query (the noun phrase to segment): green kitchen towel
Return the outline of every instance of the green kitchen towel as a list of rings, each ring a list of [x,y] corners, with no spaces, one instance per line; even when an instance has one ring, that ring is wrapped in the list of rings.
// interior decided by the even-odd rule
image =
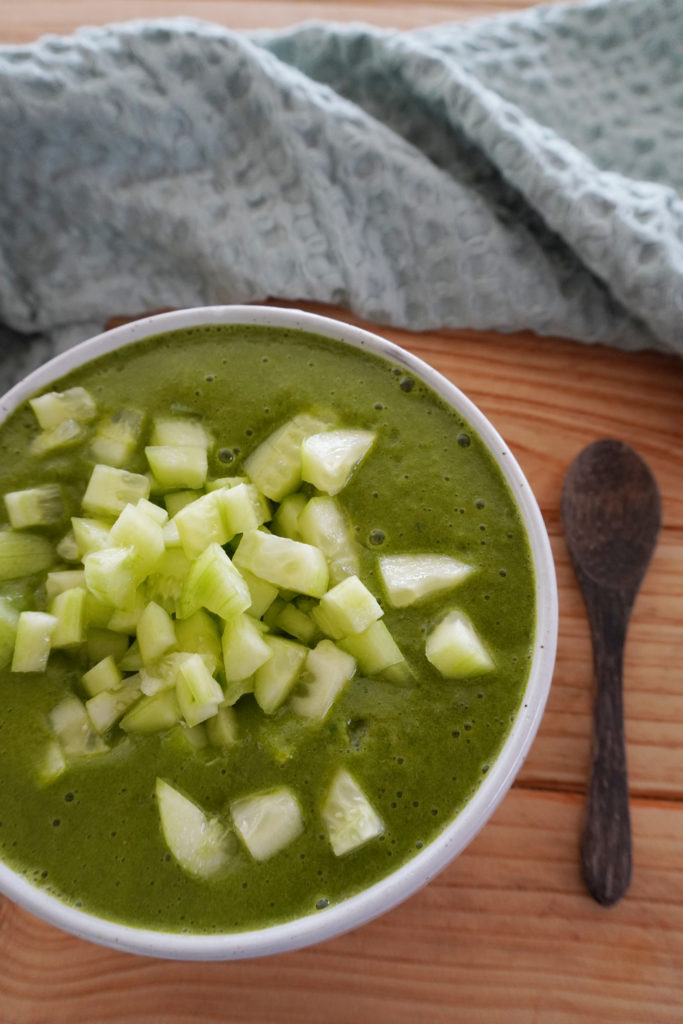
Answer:
[[[99,330],[110,315],[134,315],[151,309],[281,298],[339,304],[372,321],[416,330],[461,327],[532,331],[624,347],[683,352],[683,0],[595,0],[407,32],[379,30],[358,24],[310,23],[282,32],[238,32],[192,19],[129,22],[0,49],[0,384],[7,384],[58,349]]]

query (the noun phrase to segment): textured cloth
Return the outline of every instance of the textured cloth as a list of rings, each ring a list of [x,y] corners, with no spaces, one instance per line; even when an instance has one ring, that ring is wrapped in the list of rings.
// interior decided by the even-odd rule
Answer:
[[[339,304],[372,321],[415,329],[467,327],[557,335],[633,348],[683,352],[683,8],[682,0],[606,0],[532,10],[409,32],[376,30],[364,25],[305,24],[284,32],[241,33],[194,20],[135,21],[0,49],[0,324],[4,325],[0,384],[5,384],[56,350],[100,329],[110,315],[132,315],[157,308],[263,300],[268,297]]]

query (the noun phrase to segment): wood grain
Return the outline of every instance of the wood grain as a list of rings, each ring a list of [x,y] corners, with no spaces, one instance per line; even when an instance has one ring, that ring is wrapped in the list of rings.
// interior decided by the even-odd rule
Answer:
[[[557,664],[550,698],[538,737],[512,791],[470,847],[425,889],[379,920],[318,947],[268,959],[236,963],[168,963],[110,951],[62,934],[0,897],[0,1024],[207,1024],[251,1022],[313,1024],[451,1022],[474,1024],[678,1024],[683,1018],[683,471],[683,368],[678,360],[651,353],[632,354],[524,334],[505,336],[465,331],[417,334],[379,327],[378,331],[434,365],[472,398],[499,428],[528,477],[549,528],[557,570],[561,616]],[[629,442],[648,460],[662,490],[664,523],[661,539],[634,610],[625,654],[625,710],[634,843],[634,876],[627,898],[607,911],[589,898],[581,883],[578,854],[590,753],[593,669],[585,612],[559,528],[559,497],[565,470],[581,448],[597,438],[613,436]],[[277,0],[182,2],[161,0],[32,0],[0,4],[0,42],[26,42],[45,32],[69,32],[77,26],[137,17],[188,13],[240,28],[287,25],[311,17],[365,21],[402,28],[523,7],[522,0],[391,3],[387,0],[296,2]],[[353,321],[341,310],[315,309]]]

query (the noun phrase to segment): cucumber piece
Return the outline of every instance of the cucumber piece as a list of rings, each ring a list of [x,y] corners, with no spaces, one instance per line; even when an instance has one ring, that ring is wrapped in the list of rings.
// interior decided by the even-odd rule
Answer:
[[[186,489],[184,490],[174,491],[164,494],[163,499],[169,516],[174,517],[184,507],[202,496],[203,492],[200,490],[190,490]]]
[[[226,827],[218,818],[210,817],[196,804],[161,778],[156,778],[156,794],[162,833],[169,850],[183,870],[198,878],[210,878],[224,871],[228,866],[234,853],[232,838]]]
[[[223,692],[219,684],[213,677],[199,654],[191,654],[179,664],[179,675],[176,687],[176,693],[180,709],[187,725],[194,726],[215,715],[223,699]]]
[[[247,609],[252,602],[247,585],[220,545],[212,542],[190,566],[178,604],[177,613],[179,618],[187,618],[202,606],[225,620],[229,620]]]
[[[110,748],[93,728],[83,702],[73,694],[68,694],[47,714],[48,723],[66,758],[82,757],[102,754]]]
[[[59,557],[65,561],[70,562],[80,562],[80,555],[73,530],[71,528],[56,545],[56,552]]]
[[[137,630],[137,626],[141,615],[147,603],[143,592],[139,587],[135,593],[133,602],[129,608],[112,609],[110,615],[105,624],[109,630],[129,636],[134,636]]]
[[[430,597],[450,590],[468,578],[473,571],[472,567],[451,556],[434,554],[404,554],[379,557],[378,564],[380,575],[389,603],[396,608],[403,608]]]
[[[251,600],[250,606],[247,610],[248,614],[257,620],[263,617],[278,595],[278,587],[256,576],[244,568],[240,568],[240,572],[248,588]]]
[[[48,741],[44,749],[42,758],[36,772],[36,779],[37,783],[41,788],[50,784],[63,775],[67,767],[66,759],[60,744],[53,739]]]
[[[52,637],[57,626],[57,618],[49,613],[34,611],[24,611],[19,614],[17,622],[15,643],[11,667],[11,672],[44,672],[46,667],[52,644]]]
[[[66,419],[53,428],[41,431],[32,441],[30,445],[30,452],[33,457],[40,458],[53,451],[74,446],[84,440],[88,432],[85,426],[73,419]]]
[[[367,455],[375,441],[376,437],[374,432],[361,429],[338,429],[316,434],[305,438],[301,446],[302,479],[312,484],[318,490],[331,495],[336,494],[345,487],[353,474]]]
[[[241,697],[254,691],[254,675],[245,679],[227,683],[224,693],[224,706],[233,707]]]
[[[120,727],[126,732],[137,734],[148,734],[166,730],[179,722],[181,718],[181,713],[176,694],[175,688],[167,688],[150,696],[143,696],[121,720]]]
[[[350,654],[356,659],[360,672],[366,676],[383,675],[387,669],[406,663],[403,655],[383,620],[377,620],[369,625],[365,630],[357,634],[348,636],[338,641],[339,647]]]
[[[85,707],[94,728],[101,735],[105,733],[116,724],[128,709],[140,696],[140,690],[135,686],[127,683],[114,691],[110,690],[102,690],[86,701]]]
[[[176,614],[181,594],[190,569],[191,563],[180,547],[176,548],[166,548],[143,584],[144,594],[147,600],[154,601],[161,606],[170,614]]]
[[[323,554],[315,546],[273,535],[257,529],[244,533],[233,558],[236,567],[245,569],[280,588],[320,598],[326,591],[329,579],[327,563]]]
[[[244,612],[225,625],[222,637],[222,655],[225,677],[228,684],[250,678],[272,655],[272,651],[252,617]]]
[[[162,527],[169,521],[169,514],[167,510],[149,499],[141,498],[134,507],[139,511],[144,513]]]
[[[279,502],[289,493],[297,490],[301,482],[301,443],[308,436],[325,430],[330,424],[324,420],[303,412],[280,427],[260,444],[247,458],[244,463],[245,472],[256,486],[266,497]]]
[[[4,669],[11,663],[15,644],[17,624],[19,616],[19,612],[14,608],[10,600],[0,596],[0,669]]]
[[[92,551],[100,550],[110,546],[109,533],[112,523],[106,520],[83,517],[72,517],[71,522],[78,552],[81,559]]]
[[[331,584],[336,584],[348,576],[358,574],[360,565],[359,548],[341,507],[335,497],[325,496],[318,496],[309,500],[299,516],[298,525],[302,540],[318,548],[324,555],[328,564]]]
[[[265,861],[293,842],[303,831],[304,824],[300,808],[295,796],[289,788],[281,787],[270,791],[257,793],[234,801],[230,807],[231,818],[236,832],[253,858],[258,861]]]
[[[310,616],[291,603],[285,603],[284,607],[279,610],[273,621],[274,628],[279,629],[305,644],[310,645],[319,634],[316,624]]]
[[[273,530],[277,535],[300,541],[304,540],[301,534],[298,523],[299,517],[307,503],[307,498],[302,492],[296,492],[285,497],[278,507],[274,515],[272,524]]]
[[[211,439],[205,428],[199,419],[186,417],[158,417],[154,419],[151,435],[151,445],[156,446],[194,446],[207,450],[211,443]]]
[[[342,650],[329,640],[324,639],[308,652],[303,672],[290,702],[293,711],[300,716],[310,719],[323,720],[348,681],[353,677],[356,667],[355,659],[348,653]]]
[[[45,583],[47,600],[51,601],[58,595],[69,589],[85,587],[85,575],[82,569],[75,570],[62,570],[52,571],[47,574]]]
[[[86,588],[86,594],[84,616],[84,623],[86,626],[107,627],[112,617],[115,613],[113,606],[97,597]]]
[[[284,702],[289,695],[297,680],[308,652],[305,646],[289,639],[266,635],[264,639],[271,651],[271,657],[254,673],[254,696],[261,709],[267,714],[273,714]]]
[[[103,464],[98,463],[93,468],[82,502],[82,508],[97,517],[107,516],[116,517],[121,513],[127,504],[135,505],[140,498],[148,498],[150,493],[150,481],[146,476]]]
[[[87,390],[81,387],[74,387],[62,392],[52,391],[29,400],[29,404],[35,415],[41,428],[48,430],[55,428],[62,422],[70,419],[82,423],[88,423],[95,417],[97,410],[97,405]]]
[[[83,560],[87,588],[95,597],[117,609],[129,610],[135,608],[138,582],[133,553],[131,549],[113,547],[90,552]],[[116,628],[110,624],[110,628]]]
[[[222,665],[223,655],[220,632],[217,622],[201,607],[190,618],[174,621],[178,647],[181,652],[197,653],[201,655],[207,666],[213,674]]]
[[[165,550],[162,528],[158,521],[147,513],[139,503],[135,506],[130,503],[122,510],[111,528],[109,538],[111,546],[127,549],[131,554],[130,564],[138,583],[151,573],[159,561]]]
[[[197,489],[203,486],[208,470],[207,449],[198,445],[159,445],[145,447],[145,454],[155,480],[162,489]]]
[[[238,730],[237,715],[232,707],[220,706],[215,716],[206,721],[206,731],[209,742],[214,746],[221,748],[230,747],[238,741]]]
[[[383,615],[383,610],[373,595],[357,576],[349,576],[332,588],[321,598],[319,606],[312,611],[313,618],[325,633],[335,639],[361,632]]]
[[[50,604],[49,612],[57,618],[57,624],[52,635],[52,648],[65,648],[81,644],[85,638],[85,605],[87,594],[84,587],[72,587],[56,595]]]
[[[127,649],[124,655],[118,659],[119,668],[124,672],[139,672],[142,668],[142,662],[137,641],[133,641]],[[124,636],[126,642],[128,638]]]
[[[143,610],[137,623],[136,634],[141,657],[145,666],[157,660],[176,646],[177,641],[174,623],[169,614],[159,605],[152,601],[147,604]]]
[[[10,524],[13,529],[21,529],[34,526],[45,526],[57,524],[65,516],[65,506],[61,488],[58,484],[46,484],[40,486],[19,491],[9,492],[4,495],[4,501]]]
[[[123,408],[98,421],[95,430],[95,435],[91,444],[91,452],[97,462],[120,468],[130,461],[141,439],[145,415],[139,410],[131,408]]]
[[[118,690],[122,683],[122,674],[111,655],[107,655],[82,675],[82,685],[89,697],[93,697],[101,692]]]
[[[487,673],[495,669],[495,663],[469,618],[460,610],[452,610],[442,620],[428,635],[426,643],[426,657],[435,668],[446,678],[464,678]]]
[[[270,511],[267,506],[258,512],[247,484],[242,483],[230,488],[224,488],[210,492],[216,496],[228,539],[245,532],[256,529],[270,518]],[[256,491],[252,486],[251,490]]]
[[[118,663],[124,658],[129,648],[128,636],[124,634],[100,627],[89,627],[86,633],[86,650],[89,663],[94,664],[109,656]]]
[[[36,534],[16,532],[10,529],[1,529],[0,534],[0,582],[37,574],[49,568],[56,560],[55,553],[52,543],[46,538]]]
[[[188,559],[197,558],[210,543],[224,544],[233,537],[236,531],[231,532],[223,515],[220,497],[223,491],[212,491],[187,504],[176,513],[173,520],[177,528],[181,546]]]
[[[322,807],[321,814],[335,856],[341,856],[364,845],[384,832],[384,826],[380,817],[352,775],[346,769],[340,769],[335,775]]]

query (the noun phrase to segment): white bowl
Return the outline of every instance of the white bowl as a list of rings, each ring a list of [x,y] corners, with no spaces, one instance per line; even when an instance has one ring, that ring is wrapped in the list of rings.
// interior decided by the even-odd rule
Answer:
[[[475,794],[447,827],[403,866],[362,892],[319,913],[261,929],[233,934],[195,935],[149,930],[107,921],[64,904],[0,862],[0,890],[14,902],[69,933],[110,947],[151,956],[190,960],[223,960],[262,956],[300,948],[349,931],[394,907],[426,884],[465,848],[494,812],[519,771],[539,727],[551,684],[556,650],[558,620],[557,593],[553,559],[545,525],[531,489],[513,455],[490,422],[464,394],[425,362],[376,334],[325,317],[291,309],[251,306],[216,306],[157,314],[116,328],[77,345],[34,371],[0,399],[0,422],[31,395],[88,361],[151,335],[201,324],[255,324],[302,330],[335,339],[393,361],[421,379],[468,421],[493,455],[517,503],[529,538],[536,580],[536,632],[529,675],[523,699],[506,742]]]

